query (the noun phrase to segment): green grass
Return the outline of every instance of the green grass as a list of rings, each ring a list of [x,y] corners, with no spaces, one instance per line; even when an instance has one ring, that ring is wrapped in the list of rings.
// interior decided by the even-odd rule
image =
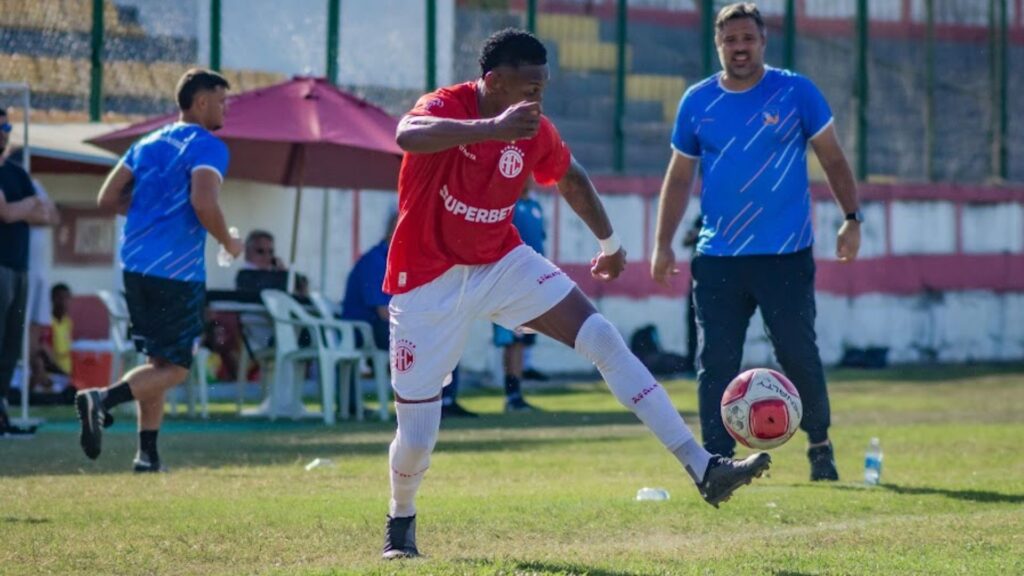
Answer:
[[[70,408],[43,410],[50,422],[33,441],[0,441],[0,574],[593,574],[773,574],[1024,574],[1024,367],[942,369],[878,372],[839,372],[830,376],[835,440],[842,483],[810,484],[802,437],[773,452],[772,476],[742,490],[718,511],[704,504],[672,457],[597,383],[581,383],[530,394],[546,413],[524,416],[500,415],[500,399],[492,393],[467,395],[465,405],[487,414],[476,421],[444,421],[438,447],[419,497],[419,544],[428,558],[388,564],[378,560],[388,493],[386,454],[393,423],[341,423],[331,430],[312,423],[254,423],[224,415],[211,423],[170,418],[161,435],[161,450],[172,474],[141,477],[125,472],[135,449],[135,433],[124,417],[106,436],[101,460],[93,463],[80,454]],[[861,487],[863,453],[871,436],[880,436],[885,455],[882,487]],[[689,423],[696,424],[695,384],[682,380],[667,385]],[[635,502],[632,497],[641,486],[661,486],[672,492],[668,502]],[[306,472],[303,464],[318,456],[333,459],[335,466]]]

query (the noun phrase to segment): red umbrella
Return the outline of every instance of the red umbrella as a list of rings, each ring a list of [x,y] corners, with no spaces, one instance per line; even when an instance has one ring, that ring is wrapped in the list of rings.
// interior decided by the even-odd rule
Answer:
[[[323,78],[296,77],[283,83],[238,94],[229,98],[224,127],[216,133],[227,144],[231,155],[228,177],[298,187],[291,254],[295,258],[299,210],[303,186],[358,188],[395,189],[402,153],[395,142],[397,120],[382,109],[335,87]],[[178,113],[153,118],[86,141],[121,155],[138,138],[178,119]]]

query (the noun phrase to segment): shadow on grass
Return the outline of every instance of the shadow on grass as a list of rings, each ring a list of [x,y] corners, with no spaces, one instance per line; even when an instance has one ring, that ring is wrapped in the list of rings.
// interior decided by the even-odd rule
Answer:
[[[565,562],[517,561],[512,560],[506,561],[497,561],[481,559],[463,559],[456,562],[468,568],[494,570],[493,574],[535,574],[569,576],[635,576],[648,573],[612,570]]]
[[[375,456],[386,460],[395,422],[340,423],[333,427],[307,422],[274,422],[233,419],[207,422],[171,420],[162,429],[160,448],[166,462],[174,470],[239,466],[296,465],[315,457],[337,458]],[[612,434],[560,435],[555,437],[517,436],[518,429],[558,426],[579,427],[639,423],[634,415],[627,413],[545,413],[456,420],[441,422],[442,430],[494,428],[500,434],[484,436],[474,435],[441,436],[435,453],[468,453],[529,451],[581,443],[611,443],[631,440],[628,436]],[[78,446],[78,426],[70,422],[49,424],[34,440],[10,445],[4,456],[3,477],[25,477],[46,475],[123,474],[135,451],[135,429],[129,422],[120,422],[103,434],[103,456],[95,463],[86,460]]]
[[[30,524],[30,525],[51,523],[51,520],[47,518],[34,518],[30,517],[22,518],[7,516],[9,517],[0,518],[0,523],[21,524]]]
[[[1007,494],[996,492],[980,490],[959,490],[923,487],[904,486],[888,484],[879,485],[885,489],[901,495],[939,495],[954,499],[983,503],[1002,503],[1019,504],[1024,503],[1024,494]]]
[[[996,503],[1019,504],[1024,503],[1024,494],[1007,494],[998,492],[979,490],[962,490],[926,487],[905,486],[893,484],[879,484],[879,488],[901,495],[932,496],[930,495],[944,496],[952,499],[983,503]],[[862,491],[868,489],[862,486],[842,485],[832,485],[818,484],[819,487],[841,490]]]
[[[1024,371],[1024,363],[1015,362],[1006,363],[938,365],[919,365],[897,366],[879,370],[859,369],[840,369],[830,370],[827,375],[829,382],[846,383],[893,381],[912,383],[945,382],[971,380],[981,377],[1020,373]]]

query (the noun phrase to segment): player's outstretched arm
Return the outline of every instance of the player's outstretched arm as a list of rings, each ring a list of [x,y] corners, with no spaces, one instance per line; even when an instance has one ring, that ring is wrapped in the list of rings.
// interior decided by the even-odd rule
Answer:
[[[132,185],[134,177],[132,171],[125,166],[123,158],[109,174],[101,187],[97,200],[98,207],[115,211],[120,214],[126,214],[131,202],[132,191]]]
[[[557,188],[574,212],[579,216],[598,239],[602,252],[592,260],[591,274],[599,279],[610,280],[618,277],[625,268],[626,254],[614,232],[612,226],[598,194],[592,182],[580,164],[573,157],[567,172],[557,184]]]
[[[396,142],[404,152],[424,154],[437,152],[458,146],[490,140],[509,141],[532,138],[539,131],[541,112],[540,105],[535,102],[521,102],[511,106],[501,114],[493,118],[475,119],[452,119],[433,116],[407,115],[401,120],[396,132]]]
[[[696,161],[677,152],[673,152],[661,189],[659,201],[655,245],[651,260],[651,275],[654,280],[664,285],[669,285],[671,276],[678,274],[672,242],[675,233],[685,213],[688,203],[690,187],[693,179]]]

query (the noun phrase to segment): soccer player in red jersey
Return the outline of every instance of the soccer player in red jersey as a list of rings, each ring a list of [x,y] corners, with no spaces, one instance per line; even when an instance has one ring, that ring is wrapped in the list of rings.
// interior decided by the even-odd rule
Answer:
[[[425,94],[399,124],[396,139],[405,154],[399,176],[399,218],[389,251],[384,290],[394,296],[390,303],[392,380],[398,422],[396,436],[390,447],[391,495],[383,558],[416,557],[414,498],[430,460],[439,430],[442,386],[461,356],[473,320],[484,319],[511,329],[525,327],[569,345],[594,363],[619,401],[634,412],[686,469],[706,501],[716,506],[769,467],[771,457],[761,452],[739,462],[710,454],[697,442],[664,390],[628,348],[617,331],[559,268],[524,244],[511,222],[515,204],[530,175],[541,185],[556,184],[560,193],[598,239],[600,253],[592,260],[591,274],[603,280],[614,280],[626,266],[626,256],[589,176],[573,158],[554,125],[542,113],[542,95],[549,76],[545,46],[528,32],[508,28],[492,35],[484,44],[480,55],[481,78]]]

